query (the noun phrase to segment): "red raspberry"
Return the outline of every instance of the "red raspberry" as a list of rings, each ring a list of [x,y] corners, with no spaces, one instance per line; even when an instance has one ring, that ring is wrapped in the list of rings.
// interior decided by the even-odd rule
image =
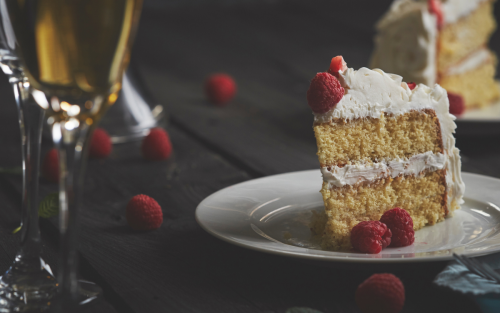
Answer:
[[[156,229],[160,227],[163,221],[163,214],[160,205],[152,198],[148,196],[140,194],[133,197],[128,203],[126,207],[126,218],[131,228],[135,230],[151,230]]]
[[[344,94],[344,88],[341,86],[339,81],[335,77],[328,73],[318,73],[313,79],[307,92],[307,96],[308,104],[311,108],[313,112],[318,113],[325,113],[332,109],[342,98]]]
[[[399,208],[395,208],[385,212],[381,217],[380,222],[384,223],[390,230],[392,234],[391,242],[390,247],[402,247],[411,245],[414,241],[413,221],[409,213],[403,209]]]
[[[386,225],[378,221],[363,221],[352,228],[351,233],[351,243],[354,249],[364,253],[370,253],[375,254],[379,253],[382,249],[388,246],[391,242],[391,232]]]
[[[431,14],[435,14],[437,18],[437,28],[440,29],[442,28],[444,22],[443,17],[442,9],[440,0],[428,0],[428,7],[429,11]]]
[[[465,109],[465,105],[463,99],[463,97],[458,94],[448,92],[448,97],[450,106],[449,108],[449,112],[455,116],[459,116],[464,113]]]
[[[150,132],[143,140],[141,148],[142,152],[144,158],[150,160],[162,160],[167,158],[170,156],[172,149],[172,145],[168,135],[166,131],[162,129],[158,128],[153,128]]]
[[[205,91],[208,98],[211,102],[219,106],[223,106],[231,100],[234,96],[236,92],[236,86],[235,82],[232,77],[226,74],[213,74],[206,80],[205,85]]]
[[[410,89],[411,90],[412,90],[416,87],[416,83],[412,82],[411,82],[407,83],[407,84]]]
[[[108,134],[105,130],[101,128],[97,128],[94,132],[91,139],[89,150],[89,156],[93,158],[105,158],[110,154],[112,149],[112,145],[111,140]]]
[[[59,181],[59,162],[58,151],[54,148],[53,148],[46,154],[42,164],[42,176],[46,178],[49,182],[56,183],[60,182]]]
[[[347,69],[347,65],[342,56],[337,56],[333,58],[332,58],[330,66],[328,72],[338,78],[339,76],[339,72],[343,72]]]
[[[400,279],[392,274],[384,273],[382,274],[374,274],[358,286],[355,295],[355,300],[357,305],[363,313],[397,313],[401,311],[404,305],[405,299],[405,291],[404,286]]]

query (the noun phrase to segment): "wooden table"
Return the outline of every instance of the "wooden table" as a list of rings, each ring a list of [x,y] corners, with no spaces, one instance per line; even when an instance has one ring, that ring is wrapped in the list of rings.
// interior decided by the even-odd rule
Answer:
[[[246,250],[221,241],[207,234],[195,223],[194,212],[199,202],[212,193],[227,186],[253,178],[293,171],[318,168],[311,112],[304,97],[310,81],[315,73],[326,69],[332,56],[343,54],[349,66],[356,68],[367,65],[372,45],[372,25],[388,6],[387,1],[304,2],[296,1],[246,3],[235,5],[165,7],[166,10],[145,10],[133,55],[140,64],[141,77],[154,98],[164,105],[169,115],[168,131],[174,146],[174,155],[165,162],[146,162],[140,157],[139,142],[115,145],[109,159],[89,161],[81,219],[81,275],[103,286],[105,301],[95,305],[93,312],[282,312],[292,306],[306,306],[326,312],[358,312],[354,303],[354,291],[359,283],[378,270],[362,268],[348,270],[314,265],[287,258]],[[406,285],[407,300],[403,312],[479,312],[474,300],[434,286],[431,281],[446,263],[432,263],[427,265],[393,269]],[[10,234],[19,224],[20,177],[15,175],[0,175],[0,273],[8,269],[18,247],[19,236]],[[457,144],[462,150],[464,171],[500,177],[500,145],[491,143],[499,137],[461,135],[459,129]],[[0,168],[20,165],[19,138],[15,106],[6,80],[3,76],[0,91],[4,95],[0,109]],[[164,222],[159,230],[142,233],[132,232],[125,219],[125,205],[136,194],[147,194],[158,201],[164,211]],[[229,106],[220,109],[209,104],[203,95],[203,80],[212,72],[226,72],[234,76],[238,84],[238,96]],[[45,260],[54,267],[58,236],[55,219],[41,220]],[[41,179],[41,197],[58,188]],[[44,152],[51,148],[50,141],[43,141]]]

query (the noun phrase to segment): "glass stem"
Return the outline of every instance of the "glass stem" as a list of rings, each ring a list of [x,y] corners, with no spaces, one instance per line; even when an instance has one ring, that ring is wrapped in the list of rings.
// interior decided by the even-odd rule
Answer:
[[[54,143],[58,149],[60,166],[59,202],[60,206],[60,213],[59,222],[61,237],[60,246],[58,279],[60,288],[59,290],[62,301],[63,310],[75,305],[78,299],[78,279],[77,275],[78,263],[77,240],[79,227],[77,222],[78,220],[79,209],[82,199],[84,174],[87,156],[87,138],[90,133],[90,129],[88,125],[80,122],[78,127],[67,130],[69,123],[63,121],[54,123],[52,127],[52,134]]]
[[[41,242],[38,218],[38,183],[40,156],[41,137],[44,113],[44,110],[34,102],[30,95],[29,90],[30,86],[25,78],[10,77],[19,113],[19,119],[22,142],[23,184],[22,196],[21,241],[21,248],[16,258],[14,265],[15,268],[26,272],[34,272],[43,270],[43,265],[40,258],[41,250]]]

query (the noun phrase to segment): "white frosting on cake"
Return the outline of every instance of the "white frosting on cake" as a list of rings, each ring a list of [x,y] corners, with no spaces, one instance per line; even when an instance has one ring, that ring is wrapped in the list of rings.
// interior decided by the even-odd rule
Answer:
[[[335,166],[330,168],[323,167],[321,170],[324,181],[328,183],[330,188],[334,186],[339,187],[347,185],[352,185],[363,182],[368,182],[385,177],[390,177],[394,178],[400,175],[418,175],[427,170],[432,171],[440,170],[444,168],[446,164],[446,156],[440,153],[436,154],[429,152],[415,155],[407,159],[384,160],[373,164],[367,164],[359,163],[342,167]]]
[[[480,66],[480,65],[489,61],[492,59],[490,51],[486,48],[481,48],[471,54],[462,62],[449,68],[447,71],[447,75],[456,75],[464,73],[472,70]]]
[[[324,181],[334,186],[351,185],[360,181],[369,181],[374,180],[384,175],[395,177],[401,174],[415,174],[427,170],[447,169],[446,179],[448,188],[448,200],[450,209],[453,201],[461,203],[465,187],[460,175],[461,162],[458,151],[455,147],[455,139],[453,135],[456,128],[455,117],[449,113],[449,103],[446,91],[437,84],[432,88],[419,84],[412,90],[403,82],[401,76],[387,73],[379,69],[362,68],[357,71],[350,68],[339,74],[339,80],[345,91],[344,96],[336,106],[326,113],[320,114],[314,114],[315,123],[331,123],[347,121],[363,118],[379,118],[385,113],[389,114],[388,118],[407,113],[413,110],[420,111],[426,109],[434,110],[440,124],[444,153],[435,155],[431,151],[411,157],[407,160],[384,160],[371,164],[357,162],[341,167],[333,167],[330,171],[322,169]]]
[[[436,16],[429,12],[427,0],[395,0],[388,11],[376,25],[377,33],[375,40],[375,47],[370,66],[372,68],[381,68],[388,72],[401,74],[409,82],[423,83],[431,87],[436,81],[436,70],[437,39],[438,33]],[[479,5],[488,0],[443,0],[441,5],[444,25],[453,23],[473,12]],[[468,65],[480,66],[480,62],[471,61]]]

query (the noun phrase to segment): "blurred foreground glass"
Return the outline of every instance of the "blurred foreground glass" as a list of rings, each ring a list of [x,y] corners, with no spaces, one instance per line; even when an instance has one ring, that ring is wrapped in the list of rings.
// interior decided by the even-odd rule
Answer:
[[[6,0],[10,18],[17,38],[17,49],[27,76],[32,86],[32,94],[37,103],[46,110],[54,143],[58,149],[60,164],[60,230],[61,234],[60,249],[60,264],[57,277],[60,284],[60,296],[56,302],[59,309],[65,312],[74,312],[79,301],[79,289],[77,277],[77,258],[78,210],[82,200],[82,191],[88,147],[88,140],[97,122],[105,112],[107,107],[116,101],[121,85],[123,72],[128,63],[131,43],[137,26],[142,5],[142,0]]]
[[[30,85],[25,76],[15,52],[15,38],[6,9],[6,4],[4,0],[0,0],[0,65],[12,85],[17,106],[21,137],[21,150],[23,174],[23,183],[21,208],[21,246],[16,256],[13,264],[9,269],[0,279],[0,312],[24,312],[47,307],[47,304],[56,291],[56,282],[49,268],[40,257],[42,251],[38,219],[38,181],[41,135],[43,116],[43,110],[34,102],[29,93]]]

